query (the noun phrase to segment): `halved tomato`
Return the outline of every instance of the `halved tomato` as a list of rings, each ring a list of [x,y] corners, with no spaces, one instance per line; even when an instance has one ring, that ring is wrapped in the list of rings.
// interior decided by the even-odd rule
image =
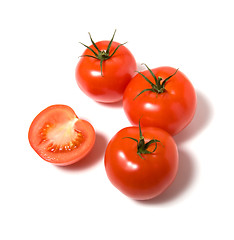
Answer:
[[[40,157],[47,161],[56,165],[64,166],[72,164],[84,158],[92,148],[94,144],[95,140],[95,131],[92,125],[88,121],[84,120],[78,118],[72,108],[68,106],[64,105],[52,105],[45,109],[37,115],[30,126],[28,136],[30,145],[36,152]]]

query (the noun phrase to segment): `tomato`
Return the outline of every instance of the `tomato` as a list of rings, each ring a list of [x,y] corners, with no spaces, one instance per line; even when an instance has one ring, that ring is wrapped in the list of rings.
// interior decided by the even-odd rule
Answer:
[[[171,135],[159,128],[149,127],[142,127],[142,132],[136,125],[131,127],[128,127],[121,130],[112,138],[107,147],[105,155],[105,169],[110,182],[121,192],[132,199],[139,200],[145,200],[153,198],[162,193],[173,181],[176,175],[178,167],[178,153],[176,144]]]
[[[183,129],[191,122],[195,113],[196,105],[196,94],[194,88],[189,80],[182,72],[171,67],[159,67],[151,70],[147,67],[148,69],[140,73],[140,72],[133,78],[126,88],[123,98],[123,107],[127,117],[132,124],[136,125],[140,117],[142,126],[152,126],[161,128],[167,131],[172,135],[179,133]]]
[[[72,164],[84,158],[87,154],[92,148],[94,144],[95,140],[95,132],[93,127],[88,121],[84,120],[78,118],[72,108],[68,106],[64,105],[52,105],[45,109],[37,115],[30,126],[28,136],[30,145],[36,152],[40,157],[47,161],[56,165],[64,166]]]
[[[107,103],[116,102],[122,100],[124,90],[129,82],[135,74],[136,68],[136,62],[133,56],[129,50],[122,44],[113,41],[114,35],[110,41],[102,41],[94,43],[91,37],[90,37],[93,44],[89,47],[85,45],[87,48],[84,52],[79,61],[76,68],[75,74],[77,83],[80,88],[85,94],[93,99],[98,102],[103,102]]]

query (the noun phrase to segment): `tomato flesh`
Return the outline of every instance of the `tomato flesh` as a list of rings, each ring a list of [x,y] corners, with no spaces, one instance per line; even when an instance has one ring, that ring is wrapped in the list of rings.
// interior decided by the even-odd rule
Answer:
[[[71,108],[65,105],[54,105],[47,108],[40,113],[36,116],[31,125],[29,131],[29,141],[32,147],[38,154],[41,157],[45,160],[54,164],[64,166],[69,165],[78,161],[84,157],[92,148],[95,140],[95,132],[91,124],[85,120],[79,119]]]
[[[78,119],[74,117],[74,120],[72,120],[66,123],[55,125],[51,125],[47,123],[41,130],[41,142],[48,151],[55,152],[62,152],[71,151],[78,147],[81,143],[83,138],[82,133],[75,131],[74,126],[74,125]]]

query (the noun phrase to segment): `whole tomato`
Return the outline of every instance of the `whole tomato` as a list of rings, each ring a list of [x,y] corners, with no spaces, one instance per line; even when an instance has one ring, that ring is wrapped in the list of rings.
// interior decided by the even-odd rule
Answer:
[[[90,37],[92,44],[91,46],[87,46],[83,44],[86,48],[77,65],[75,73],[77,83],[80,88],[85,94],[93,99],[98,102],[107,102],[105,103],[116,102],[122,100],[124,90],[129,82],[132,78],[135,73],[136,69],[136,62],[133,56],[129,50],[122,44],[113,41],[115,33],[110,41],[101,41],[96,43],[95,44],[90,35]]]
[[[150,127],[143,127],[141,131],[140,124],[139,123],[139,128],[134,126],[125,128],[121,130],[112,138],[107,147],[105,155],[105,169],[110,182],[121,192],[132,199],[139,200],[145,200],[153,198],[162,193],[173,181],[176,175],[178,167],[178,153],[176,144],[171,135],[162,129]]]
[[[142,126],[152,126],[161,128],[173,135],[177,134],[189,124],[195,114],[196,104],[196,94],[194,88],[189,80],[182,72],[171,67],[160,67],[150,70],[146,64],[148,69],[142,72],[139,72],[131,81],[126,88],[123,97],[123,108],[129,120],[133,125],[137,125],[139,119],[140,117]]]

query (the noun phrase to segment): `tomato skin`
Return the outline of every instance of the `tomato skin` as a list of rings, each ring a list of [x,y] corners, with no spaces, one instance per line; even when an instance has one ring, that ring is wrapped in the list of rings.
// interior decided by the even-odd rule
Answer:
[[[172,137],[165,131],[159,128],[147,127],[143,127],[142,130],[143,135],[146,141],[153,139],[153,138],[162,141],[157,144],[157,148],[155,152],[151,154],[142,154],[143,160],[137,153],[137,143],[131,139],[125,137],[139,138],[139,131],[138,127],[128,127],[121,130],[112,138],[107,147],[105,155],[105,169],[110,182],[121,192],[130,198],[137,200],[145,200],[153,198],[162,193],[173,181],[176,175],[178,167],[178,153],[176,144]]]
[[[179,70],[165,85],[166,92],[156,94],[155,92],[147,91],[138,96],[134,101],[134,99],[142,90],[151,88],[150,84],[138,73],[130,82],[125,90],[123,98],[123,107],[127,117],[133,125],[137,125],[140,117],[141,117],[141,126],[152,126],[164,129],[172,135],[176,135],[190,123],[195,113],[196,107],[196,94],[194,88],[188,78]],[[165,79],[174,73],[176,69],[169,67],[159,67],[151,70],[157,77],[159,76]],[[148,70],[141,73],[154,83],[154,79]]]
[[[124,90],[129,82],[135,74],[136,68],[137,68],[135,59],[129,50],[124,46],[120,46],[112,57],[104,61],[103,62],[103,76],[101,75],[100,60],[95,59],[90,57],[81,57],[76,67],[75,74],[76,79],[77,83],[80,88],[85,94],[93,99],[98,102],[104,102],[108,103],[115,102],[122,100]],[[96,43],[97,47],[101,50],[106,50],[109,43],[109,41],[101,41]],[[110,50],[110,55],[119,44],[119,43],[113,41]],[[90,55],[95,56],[90,49],[86,49],[82,55]],[[93,45],[89,46],[95,51],[97,51]]]
[[[70,165],[84,158],[91,150],[94,144],[95,140],[95,131],[92,125],[88,121],[84,120],[78,118],[72,108],[68,106],[64,105],[53,105],[48,107],[39,113],[34,119],[31,124],[29,129],[28,136],[29,142],[31,146],[40,157],[46,161],[59,166],[65,166]],[[43,142],[42,135],[42,130],[45,125],[50,125],[54,127],[59,124],[63,125],[70,122],[73,123],[72,128],[76,133],[76,131],[82,133],[82,140],[79,144],[79,147],[70,151],[54,152],[48,151],[48,145],[41,143]]]

